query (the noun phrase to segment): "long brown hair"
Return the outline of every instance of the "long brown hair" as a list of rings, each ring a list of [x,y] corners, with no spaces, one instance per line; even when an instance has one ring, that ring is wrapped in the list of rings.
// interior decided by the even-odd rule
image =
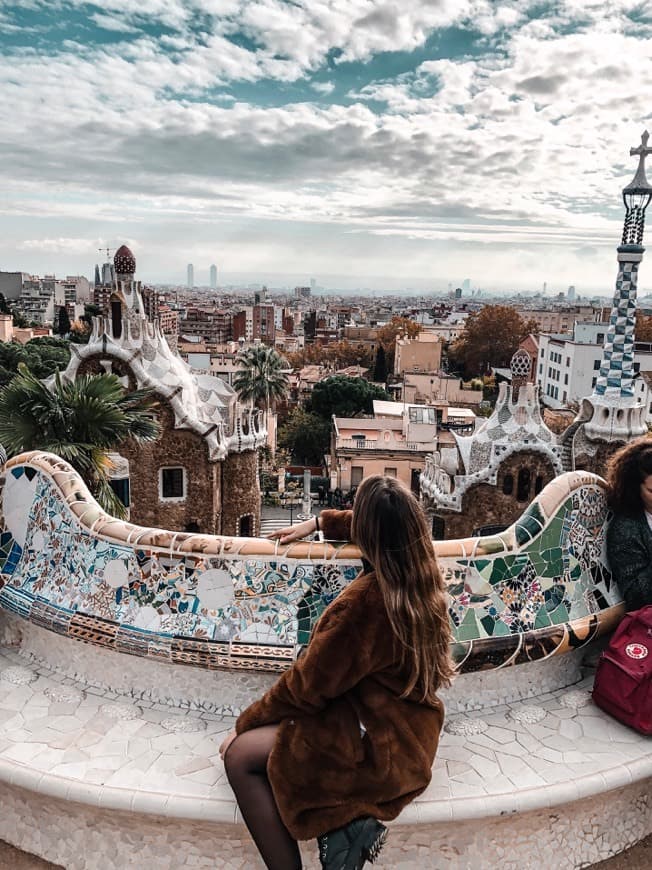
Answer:
[[[425,516],[415,496],[397,479],[378,475],[365,478],[359,486],[354,502],[352,522],[352,538],[373,566],[393,632],[400,646],[402,663],[409,665],[410,676],[402,696],[407,697],[416,688],[424,703],[436,703],[436,689],[450,684],[455,669],[450,654],[451,630],[448,615],[448,599],[436,560],[431,536]]]
[[[646,477],[652,473],[652,439],[646,436],[628,444],[611,456],[608,462],[606,476],[608,487],[608,495],[609,503],[613,510],[618,513],[633,516],[639,513],[644,509],[640,494],[640,486]]]

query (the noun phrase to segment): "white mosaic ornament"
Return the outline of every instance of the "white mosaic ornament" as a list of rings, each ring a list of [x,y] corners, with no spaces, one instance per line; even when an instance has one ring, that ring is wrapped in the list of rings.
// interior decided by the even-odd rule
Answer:
[[[161,727],[170,732],[179,733],[189,733],[202,731],[206,729],[206,721],[195,718],[179,716],[167,718],[161,721]]]
[[[5,668],[0,674],[0,678],[4,681],[16,685],[26,685],[36,680],[38,676],[37,674],[28,668],[19,666]]]
[[[485,720],[478,718],[460,718],[448,722],[445,726],[445,731],[451,735],[460,736],[470,736],[483,733],[488,730],[489,725]]]
[[[560,699],[560,703],[567,708],[577,709],[588,705],[591,700],[591,696],[590,692],[582,690],[573,690],[562,695]]]
[[[105,704],[100,707],[100,712],[112,718],[125,721],[135,719],[142,715],[142,710],[140,707],[124,704],[117,703],[115,704]]]
[[[527,705],[512,709],[511,709],[508,715],[513,720],[530,724],[536,724],[546,717],[546,712],[542,707],[531,705]]]
[[[48,687],[44,691],[44,695],[54,702],[58,703],[79,704],[85,697],[85,693],[72,687],[64,685],[57,685]]]

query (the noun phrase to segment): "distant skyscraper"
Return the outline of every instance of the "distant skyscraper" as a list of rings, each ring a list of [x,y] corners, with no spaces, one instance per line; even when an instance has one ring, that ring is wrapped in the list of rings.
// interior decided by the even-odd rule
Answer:
[[[465,278],[462,283],[462,289],[467,295],[471,288],[471,281],[469,278]]]
[[[574,301],[576,297],[576,293],[575,286],[573,285],[569,285],[567,293],[567,297],[569,301]]]
[[[217,266],[214,264],[210,266],[210,285],[211,289],[217,289]]]
[[[460,299],[462,296],[463,291],[462,288],[459,287],[455,289],[455,299]]]
[[[95,285],[99,285],[101,282],[100,272],[99,265],[95,264],[95,272],[94,281]]]
[[[194,279],[194,267],[191,262],[187,267],[187,285],[190,289],[195,286]]]

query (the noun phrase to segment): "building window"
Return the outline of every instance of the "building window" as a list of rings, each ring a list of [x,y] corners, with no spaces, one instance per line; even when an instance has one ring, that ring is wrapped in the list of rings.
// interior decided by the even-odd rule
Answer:
[[[591,385],[593,389],[595,387],[597,382],[597,378],[593,377]]]
[[[566,402],[567,400],[567,391],[564,391],[563,394],[563,401]]]
[[[541,492],[541,491],[543,487],[543,476],[538,474],[535,480],[535,487],[534,491],[535,495],[536,495]]]
[[[253,516],[250,514],[240,516],[238,523],[238,536],[243,537],[251,537],[253,534]]]
[[[120,300],[116,297],[112,296],[110,301],[111,309],[112,331],[113,338],[118,339],[122,336],[122,308]]]
[[[503,485],[502,490],[504,495],[511,495],[513,491],[514,480],[512,474],[505,474],[503,481]]]
[[[521,468],[518,475],[517,494],[517,501],[524,502],[529,500],[530,492],[530,477],[531,477],[529,469],[525,468]]]
[[[130,505],[130,482],[128,477],[124,478],[111,478],[108,480],[109,485],[123,505],[128,508]]]
[[[568,374],[565,374],[564,380],[564,384],[567,385],[568,385]]]
[[[395,467],[385,467],[384,470],[384,476],[396,478],[397,476],[397,468]]]
[[[594,364],[593,369],[595,370],[599,370],[601,365],[601,361],[599,358],[598,360],[594,360]]]
[[[161,500],[173,500],[177,501],[184,500],[186,496],[186,477],[184,467],[169,467],[160,469],[160,487],[159,491]]]
[[[570,357],[566,357],[566,366],[569,367],[570,367]]]
[[[436,423],[436,412],[434,408],[409,408],[409,421],[413,423],[432,424]]]
[[[638,374],[640,371],[640,362],[633,362],[633,369],[634,373]]]
[[[604,333],[597,333],[597,343],[599,344],[603,344],[604,342]]]
[[[362,481],[363,477],[363,466],[351,466],[351,487],[359,486]]]
[[[445,520],[441,517],[434,515],[432,523],[432,536],[434,540],[443,540],[445,531]]]
[[[543,373],[543,364],[540,363],[539,366],[539,374],[542,375]]]

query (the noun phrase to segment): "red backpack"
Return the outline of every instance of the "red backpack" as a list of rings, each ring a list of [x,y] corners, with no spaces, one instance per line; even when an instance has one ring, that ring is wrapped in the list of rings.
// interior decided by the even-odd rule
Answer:
[[[620,721],[645,735],[652,735],[652,604],[626,614],[616,630],[608,646],[600,657],[594,682],[593,699],[597,705]]]

